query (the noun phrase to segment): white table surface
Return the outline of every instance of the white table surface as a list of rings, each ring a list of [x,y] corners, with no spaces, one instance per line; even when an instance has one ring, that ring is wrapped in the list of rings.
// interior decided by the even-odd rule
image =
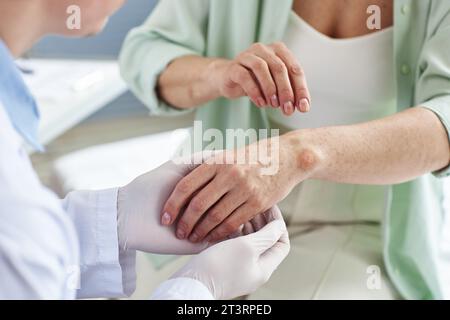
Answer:
[[[108,60],[67,60],[45,59],[31,59],[27,60],[19,60],[17,65],[33,73],[24,73],[24,79],[37,101],[41,115],[39,134],[40,142],[45,145],[108,104],[127,91],[127,87],[120,74],[117,62]]]

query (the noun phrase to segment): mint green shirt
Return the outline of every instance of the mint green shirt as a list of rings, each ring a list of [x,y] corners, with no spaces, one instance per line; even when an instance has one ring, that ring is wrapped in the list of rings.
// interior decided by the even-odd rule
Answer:
[[[286,28],[289,14],[292,8],[292,0],[161,0],[149,19],[141,26],[131,31],[126,40],[120,58],[122,73],[132,90],[150,109],[153,114],[172,115],[190,111],[173,108],[158,98],[155,88],[158,76],[172,60],[185,55],[199,55],[213,57],[233,58],[255,42],[271,43],[282,39]],[[392,186],[383,224],[384,238],[384,261],[391,280],[402,296],[409,299],[450,299],[450,249],[444,246],[444,224],[446,213],[443,206],[443,186],[441,178],[450,175],[450,169],[446,168],[440,172],[424,175],[410,182]],[[396,64],[397,100],[398,111],[415,106],[427,107],[438,115],[446,129],[450,131],[450,0],[394,0],[394,60]],[[265,110],[257,108],[245,97],[234,101],[223,99],[212,101],[197,109],[196,118],[203,121],[203,128],[231,129],[268,128],[269,124]]]

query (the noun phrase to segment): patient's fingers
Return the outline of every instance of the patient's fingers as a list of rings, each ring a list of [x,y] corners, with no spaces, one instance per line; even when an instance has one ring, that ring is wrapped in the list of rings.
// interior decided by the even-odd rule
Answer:
[[[216,171],[216,166],[212,165],[205,165],[205,164],[198,167],[185,177],[179,181],[172,193],[169,197],[164,206],[161,221],[163,225],[170,225],[177,219],[182,209],[197,190],[208,183],[215,175]]]
[[[281,211],[277,205],[275,205],[266,211],[261,215],[263,215],[266,222],[267,223],[271,222],[271,221],[279,219],[284,221]]]
[[[220,202],[215,204],[207,213],[199,224],[195,227],[191,236],[189,240],[195,242],[203,240],[208,234],[212,230],[223,221],[237,208],[245,201],[246,197],[242,192],[236,191],[231,191],[222,198]]]
[[[285,64],[288,70],[290,81],[294,92],[295,98],[295,107],[301,112],[308,112],[310,108],[310,104],[311,98],[307,84],[306,77],[303,69],[297,60],[294,54],[282,43],[274,44],[274,49],[278,57],[280,57]]]
[[[203,188],[190,200],[189,204],[177,223],[177,229],[176,234],[179,239],[184,239],[190,236],[192,230],[202,216],[229,190],[223,187],[226,185],[224,179],[219,176],[215,176],[213,180]]]
[[[265,218],[264,214],[258,214],[251,220],[250,221],[255,231],[257,231],[263,228],[267,223],[266,219]]]
[[[237,230],[241,224],[247,220],[246,216],[252,215],[254,208],[250,202],[246,202],[238,208],[230,215],[218,226],[208,235],[207,240],[209,242],[214,241],[218,241],[225,238],[230,234]]]
[[[254,229],[252,224],[250,222],[246,222],[243,227],[242,232],[243,235],[247,235],[255,232],[255,229]]]

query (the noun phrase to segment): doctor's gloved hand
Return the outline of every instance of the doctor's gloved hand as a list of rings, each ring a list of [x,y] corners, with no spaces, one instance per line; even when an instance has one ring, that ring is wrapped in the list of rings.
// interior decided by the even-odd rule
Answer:
[[[166,254],[192,254],[200,252],[207,247],[207,243],[192,244],[187,241],[176,239],[174,227],[170,228],[161,224],[160,214],[165,202],[178,182],[196,166],[195,164],[176,164],[171,160],[158,168],[140,176],[127,185],[119,189],[117,202],[118,216],[118,224],[119,244],[122,249],[137,250],[151,253]]]
[[[233,239],[224,241],[212,246],[190,260],[184,267],[174,274],[171,278],[191,278],[204,284],[216,299],[230,299],[252,293],[267,281],[287,255],[290,249],[290,245],[286,226],[277,207],[274,207],[258,217],[251,222],[247,222],[241,230],[241,235]]]

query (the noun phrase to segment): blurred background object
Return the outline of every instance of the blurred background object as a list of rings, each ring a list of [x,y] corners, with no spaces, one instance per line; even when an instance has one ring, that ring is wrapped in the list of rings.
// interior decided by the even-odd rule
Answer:
[[[128,0],[125,4],[110,20],[108,24],[102,33],[93,37],[82,39],[70,39],[58,36],[51,36],[47,37],[40,42],[29,52],[30,56],[36,57],[55,58],[74,58],[78,59],[83,58],[93,59],[91,58],[113,59],[117,58],[124,39],[131,28],[141,25],[147,18],[153,9],[157,1],[155,0]]]
[[[116,60],[120,51],[123,42],[127,34],[132,28],[140,25],[146,20],[156,4],[158,0],[132,0],[126,2],[124,6],[113,16],[111,17],[107,26],[100,34],[92,37],[80,39],[72,39],[59,36],[47,36],[29,51],[28,56],[32,58],[78,59],[112,59]],[[117,100],[110,104],[103,110],[94,116],[102,118],[134,114],[145,114],[147,110],[131,93],[127,92]]]
[[[167,131],[191,125],[193,115],[166,118],[149,116],[149,111],[131,92],[127,91],[103,107],[76,126],[54,139],[52,134],[52,142],[46,145],[47,154],[34,154],[32,160],[44,184],[50,185],[52,166],[54,160],[68,153],[96,145],[118,141],[158,132]],[[68,59],[67,68],[78,61],[82,63],[94,63],[101,60],[116,60],[126,35],[132,28],[140,25],[146,20],[156,4],[158,0],[130,0],[112,17],[103,32],[95,36],[82,39],[69,39],[58,36],[49,36],[43,39],[30,50],[23,61],[27,58],[38,59],[61,61]],[[33,92],[39,97],[49,84],[47,82],[40,89],[39,85]],[[66,73],[61,66],[60,79],[53,79],[54,84],[63,83],[63,77]],[[55,106],[60,109],[68,108],[64,102]],[[116,91],[120,89],[120,85],[115,83]]]

